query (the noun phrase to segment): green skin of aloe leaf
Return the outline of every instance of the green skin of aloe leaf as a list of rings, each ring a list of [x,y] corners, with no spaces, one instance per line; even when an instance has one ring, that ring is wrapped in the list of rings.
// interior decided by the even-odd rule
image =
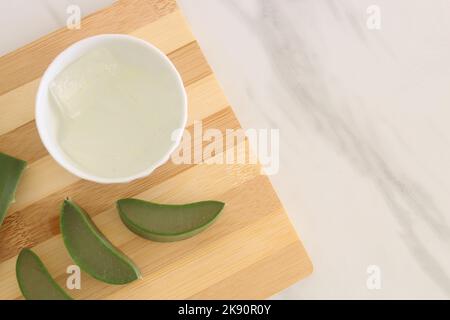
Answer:
[[[6,215],[8,209],[10,205],[13,201],[19,180],[26,166],[27,165],[25,161],[9,156],[0,152],[0,225],[1,225]]]
[[[73,260],[82,270],[98,280],[111,284],[125,284],[133,281],[141,277],[139,270],[129,258],[111,244],[95,225],[85,211],[70,200],[65,200],[61,208],[60,226],[63,239],[66,247]]]
[[[44,265],[37,255],[29,249],[22,249],[18,256],[16,264],[16,276],[21,291],[26,300],[73,300],[53,279]]]
[[[125,225],[133,232],[140,236],[153,241],[164,242],[176,241],[189,238],[201,232],[213,223],[219,216],[225,204],[218,201],[205,201],[181,205],[167,205],[154,203],[136,199],[122,199],[117,202],[118,212]]]

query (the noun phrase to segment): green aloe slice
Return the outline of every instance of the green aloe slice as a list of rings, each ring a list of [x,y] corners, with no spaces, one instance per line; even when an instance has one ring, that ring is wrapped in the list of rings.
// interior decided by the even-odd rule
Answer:
[[[1,225],[5,217],[7,211],[11,203],[14,199],[15,194],[19,180],[26,166],[26,162],[22,160],[9,156],[0,152],[0,225]]]
[[[140,278],[140,272],[133,262],[125,255],[112,245],[98,229],[84,210],[69,200],[65,200],[62,207],[60,221],[61,231],[65,245],[74,262],[84,271],[99,280],[111,284],[125,284]]]
[[[53,279],[44,265],[37,255],[29,249],[22,249],[17,259],[16,266],[16,276],[21,291],[26,300],[73,300]]]
[[[182,240],[193,236],[201,232],[213,223],[218,217],[224,206],[224,202],[214,201],[205,201],[181,205],[167,205],[154,203],[136,199],[122,199],[117,202],[118,210],[121,218],[125,225],[133,232],[143,237],[154,241],[165,242]]]

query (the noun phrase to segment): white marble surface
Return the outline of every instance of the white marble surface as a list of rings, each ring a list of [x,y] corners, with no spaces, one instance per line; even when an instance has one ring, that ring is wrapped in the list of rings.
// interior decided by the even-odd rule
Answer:
[[[450,125],[450,1],[444,0],[178,0],[236,112],[245,128],[279,128],[281,136],[281,171],[271,178],[315,265],[314,275],[279,294],[274,298],[450,298]],[[0,33],[0,55],[36,38],[36,29],[49,31],[60,23],[65,14],[48,8],[52,1],[34,0],[28,24],[20,24],[21,39],[15,39],[8,33]],[[0,30],[16,28],[19,24],[13,14],[21,17],[22,11],[5,0],[0,0]],[[377,265],[381,268],[382,286],[380,290],[368,290],[366,284],[368,265]],[[381,30],[368,30],[366,8],[373,3],[381,8]],[[88,11],[109,1],[95,1],[82,1]]]
[[[29,43],[45,35],[66,25],[66,21],[69,16],[66,11],[69,5],[78,5],[81,10],[82,16],[85,16],[111,4],[115,2],[114,0],[15,0],[0,0],[0,56],[5,54]]]
[[[281,171],[271,178],[313,260],[315,271],[311,277],[280,294],[276,298],[450,298],[450,89],[450,2],[446,0],[215,0],[179,0],[206,54],[235,109],[245,127],[272,127],[281,129]],[[381,290],[368,290],[366,267],[373,264],[381,267],[382,285]],[[381,30],[368,30],[366,8],[374,3],[381,9]]]

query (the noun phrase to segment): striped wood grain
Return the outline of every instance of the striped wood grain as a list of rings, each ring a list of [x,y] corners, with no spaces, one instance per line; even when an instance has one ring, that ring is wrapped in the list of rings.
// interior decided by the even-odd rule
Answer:
[[[79,179],[59,167],[48,154],[39,139],[34,122],[34,100],[40,76],[54,57],[67,46],[87,36],[102,33],[127,33],[151,42],[168,55],[181,74],[188,94],[189,104],[188,129],[192,134],[194,121],[202,120],[204,128],[217,128],[225,134],[226,129],[239,129],[240,125],[221,90],[195,39],[173,0],[124,0],[83,20],[81,30],[75,31],[61,29],[8,55],[0,57],[0,151],[27,160],[29,164],[17,192],[16,201],[10,209],[0,232],[0,299],[21,299],[15,278],[14,267],[16,256],[22,247],[32,247],[41,257],[59,283],[64,285],[66,267],[72,263],[62,243],[58,225],[60,203],[66,197],[70,197],[86,209],[105,235],[136,262],[143,273],[144,279],[125,286],[108,286],[82,274],[82,290],[70,293],[77,298],[123,299],[128,298],[265,298],[311,273],[312,266],[267,177],[261,175],[259,166],[250,164],[189,164],[177,165],[169,161],[148,177],[127,184],[101,185]],[[123,226],[114,208],[114,201],[123,197],[136,197],[155,201],[181,203],[207,199],[217,199],[226,202],[224,213],[215,225],[196,237],[176,243],[157,243],[139,238]],[[247,140],[242,146],[248,151]]]

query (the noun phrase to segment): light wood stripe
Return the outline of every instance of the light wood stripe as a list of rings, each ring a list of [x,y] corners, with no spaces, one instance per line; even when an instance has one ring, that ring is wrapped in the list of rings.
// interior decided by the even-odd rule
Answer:
[[[236,236],[234,232],[223,236],[217,241],[207,241],[201,250],[194,251],[188,256],[180,258],[172,265],[168,264],[163,268],[157,271],[155,275],[148,273],[147,268],[142,268],[146,278],[145,282],[135,282],[124,288],[119,292],[107,295],[108,299],[185,299],[201,290],[217,283],[243,268],[250,266],[256,261],[274,255],[279,249],[270,244],[273,240],[282,246],[297,240],[292,235],[286,232],[286,220],[280,215],[280,211],[270,213],[267,217],[258,219],[247,226],[238,230],[242,242],[233,242],[234,245],[230,246],[231,240]],[[169,287],[166,283],[169,279],[178,285]],[[91,298],[97,297],[97,293],[93,291]],[[140,254],[145,254],[141,249]]]
[[[26,124],[34,119],[34,113],[35,97],[39,84],[40,79],[37,79],[26,84],[3,95],[0,95],[0,135],[4,134]]]
[[[192,125],[196,120],[199,121],[208,117],[215,113],[216,113],[230,105],[222,91],[217,80],[213,74],[211,74],[195,82],[186,88],[188,99],[188,115],[187,126]]]
[[[130,33],[130,35],[143,39],[151,43],[167,54],[196,40],[189,28],[184,18],[178,9],[173,12],[135,31]]]
[[[179,10],[175,11],[136,31],[131,34],[153,44],[165,53],[168,54],[195,41],[195,40]],[[34,110],[35,98],[40,78],[23,85],[0,96],[0,131],[0,136],[21,126],[33,120],[34,118]],[[0,150],[2,149],[0,142]]]
[[[176,4],[175,0],[154,0],[150,1],[140,0],[121,0],[112,6],[94,14],[89,16],[82,20],[82,28],[78,30],[71,30],[64,28],[54,32],[22,48],[4,56],[0,57],[0,95],[27,83],[41,76],[48,65],[63,49],[76,42],[84,38],[98,34],[109,33],[129,33],[154,21],[176,10]]]
[[[69,197],[80,203],[85,203],[85,209],[94,215],[114,205],[111,199],[115,199],[132,196],[184,171],[194,165],[175,165],[170,161],[159,168],[150,176],[127,184],[104,185],[78,179],[58,166],[49,158],[50,164],[43,163],[42,166],[48,165],[48,167],[40,167],[32,171],[35,175],[29,181],[25,175],[18,191],[18,203],[12,206],[10,213],[5,219],[3,225],[0,229],[0,262],[15,255],[24,245],[33,246],[47,239],[59,231],[57,219],[59,212],[58,212],[62,199]],[[226,108],[203,120],[204,129],[213,128],[218,129],[225,133],[225,129],[240,127],[230,108]],[[41,182],[49,177],[59,177],[43,188]],[[28,203],[28,207],[18,210],[18,206],[23,206]],[[58,172],[52,173],[50,168],[54,168]],[[44,196],[43,192],[53,192]],[[191,126],[189,130],[192,135],[193,130]],[[19,235],[16,230],[20,230]]]
[[[153,43],[170,57],[182,76],[189,98],[188,128],[192,135],[194,120],[202,120],[204,129],[211,128],[218,129],[224,134],[227,129],[236,129],[240,126],[189,28],[173,0],[122,0],[112,7],[86,18],[80,31],[60,30],[0,59],[0,151],[28,160],[29,164],[16,193],[16,201],[11,207],[0,232],[0,299],[21,299],[15,276],[16,255],[22,247],[32,247],[42,259],[58,282],[64,286],[67,278],[65,271],[69,264],[73,264],[63,244],[59,231],[59,211],[62,200],[68,196],[86,209],[102,232],[141,268],[144,278],[126,286],[111,286],[95,280],[82,273],[82,291],[70,292],[75,298],[123,299],[128,298],[264,298],[302,278],[312,271],[312,266],[287,217],[282,206],[267,177],[260,175],[260,166],[248,164],[221,165],[217,164],[185,164],[177,165],[170,161],[157,169],[148,177],[126,184],[103,185],[81,180],[59,167],[46,152],[39,140],[34,123],[34,99],[40,76],[52,59],[70,44],[88,36],[101,33],[124,33],[133,35]],[[167,203],[183,203],[208,199],[223,200],[226,204],[223,214],[212,227],[188,240],[171,243],[156,243],[138,237],[127,229],[120,220],[115,208],[115,201],[124,197],[133,197]],[[234,147],[225,144],[227,149],[207,159],[213,159],[240,148],[249,153],[248,141]],[[196,137],[205,146],[208,142]]]
[[[12,131],[0,136],[0,151],[30,162],[32,162],[46,155],[47,152],[40,140],[34,121],[31,121]],[[212,72],[198,46],[197,42],[192,42],[170,54],[169,57],[180,72],[186,87],[211,74]],[[20,104],[9,106],[12,108],[17,107],[29,110],[30,106],[24,106]],[[31,112],[30,118],[35,117]],[[36,89],[33,85],[30,89]],[[19,120],[23,120],[22,115]],[[20,102],[21,99],[16,99]]]
[[[217,299],[217,297],[227,296],[228,299],[237,299],[241,300],[254,299],[264,299],[271,296],[312,273],[313,268],[311,263],[307,256],[303,254],[304,249],[300,242],[296,241],[270,256],[261,260],[209,287],[193,295],[188,299]],[[296,260],[295,263],[291,263],[291,256],[296,255],[304,256],[304,258]],[[265,282],[260,280],[268,274],[274,275]],[[259,289],[255,292],[254,287]]]
[[[17,191],[16,197],[16,201],[13,203],[8,211],[9,214],[22,210],[37,201],[44,199],[51,194],[81,180],[79,178],[73,175],[64,169],[55,162],[52,157],[48,156],[33,163],[25,172]]]
[[[273,233],[278,233],[276,228],[271,229],[271,236],[261,235],[262,239],[255,238],[254,229],[261,229],[256,222],[269,216],[280,216],[280,208],[273,193],[267,191],[266,186],[271,186],[267,178],[259,175],[257,166],[236,165],[232,166],[223,165],[219,166],[198,165],[184,172],[137,196],[141,198],[155,201],[180,203],[190,201],[194,195],[198,199],[210,198],[222,200],[227,203],[226,209],[216,224],[198,236],[182,242],[170,243],[156,243],[138,237],[129,231],[121,222],[114,207],[93,217],[94,221],[108,238],[135,261],[141,269],[147,280],[156,281],[161,275],[179,270],[184,273],[182,266],[191,261],[196,261],[199,255],[204,255],[211,251],[208,246],[213,247],[228,243],[228,237],[232,237],[233,233],[244,228],[249,234],[249,240],[258,243],[258,247],[246,246],[248,251],[257,251],[258,258],[265,255],[263,251],[269,249]],[[59,234],[35,247],[34,250],[39,254],[59,283],[63,284],[66,278],[65,269],[72,263],[66,251]],[[125,288],[118,286],[109,286],[99,282],[83,274],[82,281],[83,292],[72,292],[76,296],[87,298],[102,297],[105,293],[109,295]],[[19,295],[13,278],[3,276],[0,280],[0,298],[17,298]],[[232,181],[234,176],[247,177],[239,183],[220,184],[220,188],[210,188],[210,177],[215,177],[215,181],[220,181],[223,176],[227,176],[227,182]],[[255,194],[262,198],[249,209],[243,201],[247,197]],[[12,258],[0,264],[0,273],[10,267],[16,259]],[[283,227],[282,219],[276,218],[261,223],[267,223]],[[138,289],[131,286],[126,286],[128,292],[125,296]],[[9,293],[2,288],[16,288]],[[190,276],[186,278],[195,282],[195,277]],[[292,242],[292,233],[288,240]],[[175,187],[178,192],[172,192]],[[156,291],[152,294],[161,294]],[[195,182],[200,178],[200,183]],[[259,248],[263,250],[253,250]],[[240,245],[244,246],[245,242]]]
[[[37,166],[33,163],[29,164],[18,190],[15,204],[9,210],[10,213],[21,210],[35,201],[39,199],[44,198],[58,190],[54,184],[33,184],[39,181],[35,177],[41,177],[37,171],[40,170],[51,172],[55,178],[57,175],[59,183],[58,187],[63,188],[73,183],[73,177],[64,173],[64,169],[62,168],[47,155],[45,160],[41,162],[46,164]],[[187,126],[191,126],[194,120],[202,120],[228,107],[227,101],[220,89],[214,76],[210,75],[195,83],[187,88],[189,107],[189,116]],[[15,141],[13,136],[10,141]],[[1,143],[2,137],[0,138]]]

